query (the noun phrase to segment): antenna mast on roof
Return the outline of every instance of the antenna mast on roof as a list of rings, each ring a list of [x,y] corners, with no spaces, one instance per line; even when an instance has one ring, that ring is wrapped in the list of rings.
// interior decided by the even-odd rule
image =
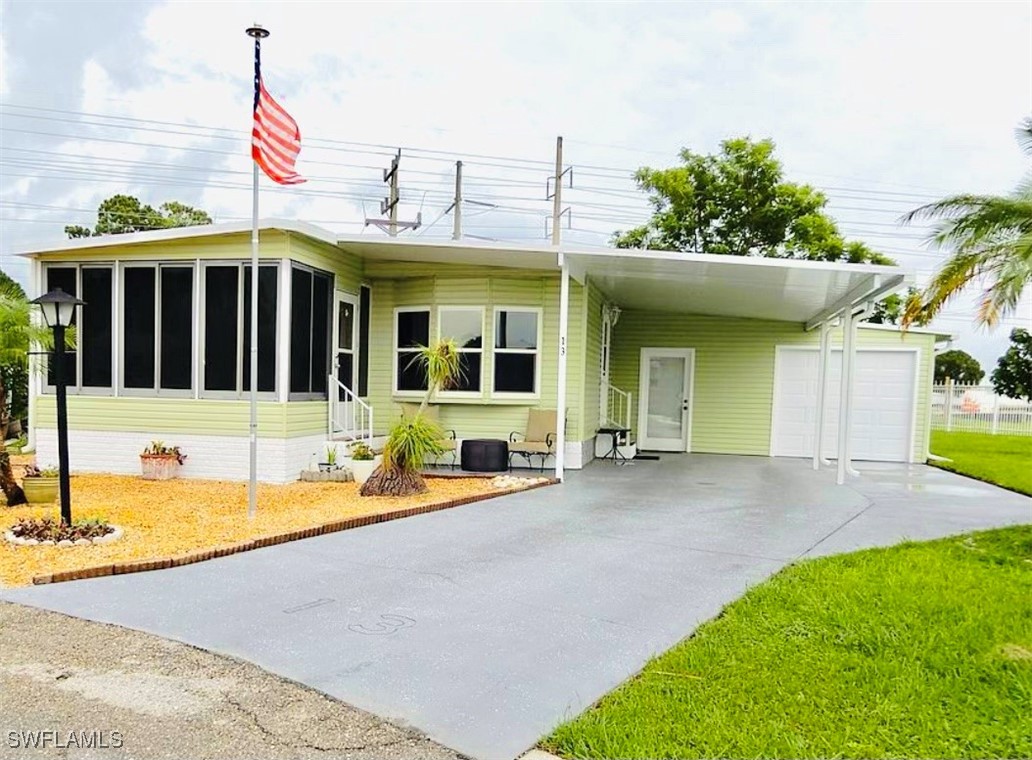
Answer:
[[[396,155],[392,160],[390,169],[383,169],[383,181],[389,184],[389,196],[380,202],[380,213],[389,215],[387,219],[379,219],[365,218],[365,226],[373,225],[386,232],[392,237],[396,236],[399,228],[413,230],[417,229],[422,225],[421,212],[417,213],[415,221],[398,221],[398,205],[400,200],[399,169],[402,150],[398,149]]]

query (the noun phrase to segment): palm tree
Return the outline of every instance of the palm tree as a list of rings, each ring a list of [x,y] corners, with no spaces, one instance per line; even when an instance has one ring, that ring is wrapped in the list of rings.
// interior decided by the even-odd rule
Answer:
[[[903,224],[926,219],[941,220],[928,240],[934,245],[952,252],[920,296],[907,304],[903,319],[904,327],[937,314],[944,305],[975,279],[985,283],[977,314],[977,322],[990,327],[1016,309],[1023,291],[1032,281],[1032,175],[1028,175],[1015,191],[1006,196],[957,195],[917,208],[903,217]],[[1032,118],[1026,118],[1015,132],[1025,154],[1032,155]]]
[[[452,339],[444,338],[422,348],[413,360],[422,366],[428,380],[428,387],[417,413],[410,418],[402,418],[395,422],[390,431],[384,447],[382,463],[361,487],[360,494],[364,496],[403,496],[422,493],[427,490],[421,471],[425,461],[431,457],[443,453],[440,443],[442,436],[440,426],[426,413],[429,403],[436,392],[454,386],[463,376],[460,351]]]

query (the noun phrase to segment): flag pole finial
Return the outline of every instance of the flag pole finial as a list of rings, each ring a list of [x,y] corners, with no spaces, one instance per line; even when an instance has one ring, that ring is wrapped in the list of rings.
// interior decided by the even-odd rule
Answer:
[[[256,23],[246,30],[246,34],[257,40],[267,38],[271,33],[259,24]]]

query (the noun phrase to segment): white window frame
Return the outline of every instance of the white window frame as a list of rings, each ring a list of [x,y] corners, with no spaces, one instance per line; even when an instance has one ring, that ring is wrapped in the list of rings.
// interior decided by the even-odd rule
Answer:
[[[243,361],[250,358],[243,356],[244,296],[244,269],[252,264],[250,260],[212,260],[203,260],[200,267],[195,273],[195,292],[197,299],[195,318],[200,326],[197,332],[198,341],[193,351],[197,364],[195,397],[203,399],[239,400],[249,398],[250,392],[242,389],[243,371]],[[237,330],[238,334],[235,381],[237,390],[207,390],[204,386],[205,376],[206,314],[207,295],[206,270],[208,266],[217,267],[237,267],[238,273]],[[258,399],[262,401],[277,401],[280,377],[281,357],[282,352],[278,349],[275,358],[275,372],[276,386],[273,391],[258,391]],[[276,336],[278,348],[282,339],[281,330],[280,310],[286,307],[280,302],[282,293],[278,283],[283,273],[277,264],[277,303]],[[259,263],[259,270],[264,267],[273,268],[273,263],[262,259]],[[164,391],[157,395],[171,396],[173,391]]]
[[[392,343],[392,382],[391,387],[393,396],[408,398],[422,398],[425,394],[426,390],[398,390],[398,361],[400,353],[415,353],[419,349],[403,348],[398,347],[398,338],[399,314],[405,312],[427,312],[428,318],[428,338],[433,335],[433,309],[428,305],[409,305],[396,307],[393,314],[393,326],[391,339]]]
[[[447,337],[453,337],[443,335],[441,329],[443,312],[466,312],[479,314],[481,330],[481,349],[458,347],[459,353],[475,353],[481,355],[479,383],[479,391],[438,390],[437,396],[443,399],[481,399],[485,396],[484,371],[484,360],[486,353],[483,347],[488,338],[488,332],[484,323],[485,314],[486,310],[484,306],[456,305],[442,305],[437,307],[436,336],[438,340]]]
[[[120,349],[120,341],[118,316],[119,312],[119,282],[117,270],[118,266],[116,261],[87,262],[47,262],[43,264],[43,285],[46,281],[48,269],[74,268],[76,280],[76,298],[82,298],[82,272],[83,268],[108,269],[112,270],[112,290],[111,294],[112,322],[112,350],[111,373],[112,381],[110,386],[82,386],[82,362],[83,354],[78,347],[67,352],[74,354],[77,360],[74,381],[66,382],[66,393],[74,395],[101,396],[117,396],[118,379],[117,368],[117,354]],[[47,372],[44,371],[40,388],[43,395],[55,394],[56,390],[54,385],[48,383]],[[83,323],[81,310],[76,316],[77,326]]]
[[[491,379],[491,397],[502,400],[539,400],[541,393],[542,352],[543,334],[543,311],[542,307],[510,305],[498,305],[493,308],[491,327],[491,345],[492,351],[491,364],[492,368]],[[536,315],[537,332],[536,349],[501,349],[497,347],[494,333],[497,323],[498,312],[513,312],[532,313]],[[495,359],[496,354],[531,354],[535,356],[534,392],[508,392],[495,390],[495,381],[497,369]]]
[[[119,266],[118,289],[116,316],[118,373],[116,378],[119,396],[136,397],[194,398],[196,386],[186,389],[160,389],[161,367],[161,337],[160,333],[161,315],[161,268],[175,268],[192,269],[193,275],[191,302],[195,304],[199,286],[197,268],[194,261],[122,261]],[[124,325],[124,307],[125,271],[132,268],[149,268],[154,270],[155,280],[154,305],[155,311],[154,360],[154,382],[151,388],[127,388],[124,383],[125,363],[123,355],[125,338]],[[197,346],[193,346],[191,360],[191,384],[197,380],[194,365],[197,360]],[[196,324],[203,318],[198,315],[195,308],[192,318],[191,331],[192,336],[196,334]]]

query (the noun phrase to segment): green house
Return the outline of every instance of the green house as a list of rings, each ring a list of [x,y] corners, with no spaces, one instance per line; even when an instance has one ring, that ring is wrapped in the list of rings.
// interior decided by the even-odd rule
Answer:
[[[289,482],[324,456],[326,446],[382,437],[405,403],[422,398],[426,380],[412,360],[416,346],[445,335],[460,344],[465,372],[462,382],[434,399],[441,422],[460,439],[503,439],[526,430],[530,409],[557,410],[554,453],[544,464],[562,475],[604,455],[630,457],[642,451],[721,453],[839,459],[840,480],[852,470],[851,460],[924,461],[927,453],[935,334],[918,330],[908,332],[860,322],[866,309],[911,282],[909,273],[894,267],[660,252],[342,236],[306,223],[270,219],[261,223],[258,312],[259,478],[268,482]],[[248,474],[250,287],[250,225],[230,223],[76,240],[29,251],[35,295],[59,287],[83,299],[69,390],[70,457],[73,470],[136,473],[140,449],[154,438],[179,445],[189,456],[183,476],[242,479]],[[51,377],[44,371],[32,374],[30,434],[41,462],[56,461],[56,413]]]

